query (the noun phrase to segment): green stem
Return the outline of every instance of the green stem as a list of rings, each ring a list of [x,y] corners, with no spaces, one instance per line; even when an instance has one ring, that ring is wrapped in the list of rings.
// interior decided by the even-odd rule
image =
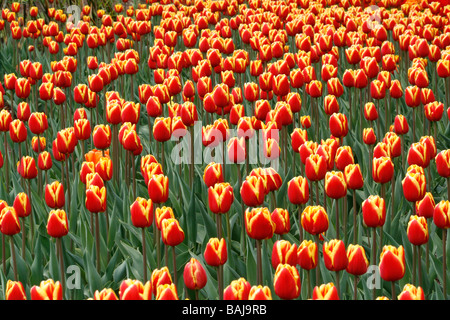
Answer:
[[[16,261],[15,248],[14,243],[13,236],[10,236],[11,254],[13,264],[14,276],[15,281],[18,281],[17,262]]]
[[[142,245],[143,263],[143,277],[144,285],[147,281],[147,267],[146,248],[146,241],[145,232],[145,228],[142,228]]]

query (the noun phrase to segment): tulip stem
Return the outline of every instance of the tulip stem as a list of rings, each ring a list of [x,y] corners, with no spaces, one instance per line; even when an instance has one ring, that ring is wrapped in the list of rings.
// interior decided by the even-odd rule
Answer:
[[[26,219],[22,218],[22,257],[24,261],[26,261],[25,256],[26,258],[26,235],[25,220]]]
[[[301,217],[303,210],[301,205],[298,205],[298,213],[299,233],[299,243],[301,244],[303,241],[303,229],[301,223]]]
[[[444,300],[447,300],[447,272],[446,259],[446,255],[447,229],[443,229],[442,231],[442,235],[443,253],[443,288]]]
[[[417,254],[417,246],[413,245],[413,258],[412,275],[412,283],[415,284],[416,284],[416,272],[417,266],[416,268]]]
[[[358,243],[356,242],[357,236],[357,218],[356,201],[356,193],[354,189],[352,190],[353,194],[353,231],[353,243]]]
[[[371,258],[372,262],[371,264],[373,265],[377,265],[376,252],[376,246],[377,248],[376,241],[376,228],[373,228],[372,243],[372,254]],[[376,286],[374,286],[373,291],[373,300],[377,299],[376,298]]]
[[[317,287],[320,283],[320,262],[318,262],[316,268],[316,285]],[[316,234],[314,236],[318,252],[319,254],[320,248],[320,241],[319,236],[320,235]]]
[[[422,275],[421,258],[421,247],[419,246],[417,246],[418,256],[418,282],[420,287],[422,287]]]
[[[16,261],[15,248],[14,243],[13,236],[10,236],[11,254],[13,264],[14,276],[15,281],[18,281],[17,262]]]
[[[359,280],[359,278],[356,274],[354,277],[354,300],[357,300],[357,287]]]
[[[176,250],[175,246],[172,246],[172,251],[173,265],[174,281],[175,285],[179,284],[178,283],[177,279],[177,275],[176,258],[176,253],[175,248]]]
[[[146,241],[145,232],[145,228],[142,228],[142,246],[143,264],[143,277],[144,285],[147,281],[147,266],[146,247]]]
[[[335,204],[335,216],[336,220],[335,224],[336,232],[336,239],[340,239],[339,231],[340,227],[339,222],[339,201],[340,200],[336,199]]]
[[[190,128],[190,142],[191,140],[190,149],[191,153],[190,166],[190,186],[192,190],[194,178],[194,130],[192,125]]]
[[[2,261],[3,269],[3,273],[6,274],[6,263],[5,246],[5,236],[6,235],[2,234]]]
[[[395,292],[395,281],[392,281],[391,284],[392,298],[391,296],[392,300],[397,300],[397,298]]]
[[[341,299],[340,284],[340,271],[336,271],[336,278],[335,276],[336,280],[336,287],[338,294],[338,295]]]
[[[136,174],[135,161],[135,157],[133,153],[131,151],[130,153],[132,164],[132,170],[133,188],[133,199],[136,199]],[[164,151],[163,152],[164,154]]]
[[[99,227],[99,218],[98,213],[95,213],[95,232],[96,250],[96,260],[97,272],[100,272],[100,246]]]
[[[257,282],[259,285],[263,285],[262,274],[262,269],[261,244],[261,240],[257,239],[259,240],[256,240],[257,252]]]
[[[30,203],[31,210],[30,215],[30,223],[31,235],[31,239],[30,243],[32,248],[33,248],[34,230],[34,222],[32,206],[31,186],[31,184],[30,179],[28,179],[28,195]]]
[[[61,238],[56,238],[56,243],[58,251],[59,260],[60,266],[60,273],[61,273],[60,277],[61,277],[62,290],[64,293],[65,285],[64,266],[63,254],[62,247],[62,243]]]
[[[245,241],[245,211],[244,204],[241,196],[241,225],[241,252],[245,258],[245,252],[246,248]],[[238,181],[238,191],[239,191],[242,185],[242,177],[241,168],[239,163],[237,163]],[[240,192],[236,192],[239,193],[240,195]]]
[[[8,159],[9,158],[8,153],[8,148],[6,130],[4,133],[4,165],[5,179],[6,193],[9,194],[9,182],[10,182],[9,178],[9,174]]]

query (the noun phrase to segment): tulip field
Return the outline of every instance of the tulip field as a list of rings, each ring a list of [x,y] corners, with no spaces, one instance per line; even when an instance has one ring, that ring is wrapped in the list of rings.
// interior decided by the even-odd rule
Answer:
[[[0,27],[0,229],[1,233],[0,300],[444,300],[448,298],[450,202],[450,5],[447,1],[387,0],[139,0],[69,1],[64,0],[4,1],[1,8]]]

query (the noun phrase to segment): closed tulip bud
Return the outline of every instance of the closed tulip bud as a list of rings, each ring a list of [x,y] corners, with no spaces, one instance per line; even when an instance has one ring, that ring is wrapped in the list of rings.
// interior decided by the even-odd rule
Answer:
[[[407,106],[413,108],[417,107],[419,106],[421,102],[420,89],[418,86],[409,86],[405,88],[405,101]]]
[[[183,242],[185,237],[184,231],[181,228],[179,224],[178,220],[177,220],[173,218],[166,218],[168,219],[164,219],[161,223],[161,234],[163,241],[164,244],[173,247]]]
[[[230,184],[221,182],[223,183],[217,183],[213,186],[209,187],[208,191],[208,195],[209,207],[212,212],[217,214],[220,213],[227,213],[230,209],[231,205],[233,201],[233,190]]]
[[[305,270],[310,270],[316,268],[316,267],[318,263],[318,248],[316,243],[310,240],[303,240],[303,242],[298,246],[297,251],[297,262],[300,267],[301,268]]]
[[[424,168],[428,167],[430,160],[428,148],[427,144],[419,142],[415,142],[417,143],[412,143],[408,151],[407,159],[408,165],[416,165],[420,166]]]
[[[354,159],[352,150],[350,146],[341,146],[337,149],[335,159],[336,168],[341,171],[344,171],[347,166],[351,164],[354,164]]]
[[[380,255],[380,261],[379,265],[381,278],[386,281],[397,281],[403,278],[405,271],[405,254],[403,246],[396,247],[389,245],[384,246]]]
[[[408,224],[407,229],[407,233],[408,239],[411,244],[418,246],[422,245],[428,242],[429,235],[427,221],[425,217],[420,217],[416,215],[411,215]]]
[[[340,271],[346,269],[348,265],[348,258],[346,252],[345,246],[342,240],[333,239],[323,244],[323,252],[325,265],[328,270],[333,271]]]
[[[289,300],[297,298],[300,294],[301,288],[301,283],[299,274],[298,270],[294,266],[287,264],[279,264],[275,271],[274,280],[274,289],[276,294],[282,299]]]
[[[20,175],[25,179],[32,179],[36,178],[37,174],[37,171],[35,159],[31,157],[27,156],[23,156],[17,165],[17,170]]]
[[[354,190],[362,188],[364,184],[364,180],[362,174],[359,164],[350,164],[345,167],[344,171],[344,175],[347,185],[348,189]]]
[[[394,130],[398,135],[402,135],[406,134],[409,130],[409,126],[407,120],[405,116],[398,114],[400,115],[396,115],[394,122]]]
[[[173,211],[171,207],[167,207],[163,206],[161,207],[157,207],[155,211],[155,219],[156,225],[159,230],[162,230],[162,226],[161,224],[164,219],[168,219],[169,218],[174,219],[175,217]]]
[[[148,190],[149,198],[155,203],[163,203],[167,201],[169,194],[169,181],[168,177],[163,175],[164,174],[156,174],[158,175],[154,175],[149,179],[148,186]]]
[[[364,128],[363,131],[363,139],[364,143],[368,145],[372,145],[376,143],[376,136],[374,131],[372,127],[368,127],[370,128]]]
[[[259,286],[252,286],[250,290],[248,300],[272,300],[272,296],[270,288],[267,286],[257,285]]]
[[[279,208],[277,208],[272,212],[271,217],[273,222],[276,224],[275,233],[280,235],[288,233],[290,230],[290,223],[289,212],[285,209]]]
[[[448,200],[441,200],[440,202],[436,204],[433,215],[433,221],[436,226],[441,229],[446,229],[450,228],[450,201]]]
[[[16,281],[8,280],[6,285],[5,296],[5,300],[9,301],[10,300],[27,300],[27,297],[23,285],[20,281]]]
[[[17,106],[17,118],[22,121],[25,122],[27,122],[31,114],[31,112],[29,104],[25,102],[20,102]],[[2,100],[0,97],[0,101]],[[0,104],[1,106],[1,101]]]
[[[156,140],[160,142],[164,142],[169,140],[171,136],[172,132],[171,131],[171,119],[170,117],[166,118],[158,117],[157,119],[156,117],[153,127],[153,135],[155,139]]]
[[[291,203],[295,205],[305,204],[309,199],[309,185],[307,179],[301,176],[299,176],[292,178],[288,183],[288,198]]]
[[[140,148],[141,143],[140,139],[135,129],[133,128],[127,128],[122,131],[122,136],[120,141],[124,149],[130,152],[133,152]]]
[[[122,123],[129,122],[133,124],[137,123],[139,121],[140,113],[140,104],[138,103],[130,102],[126,102],[122,105],[121,110],[121,117]]]
[[[69,154],[73,153],[78,142],[75,135],[74,129],[75,128],[71,127],[70,128],[66,128],[57,132],[57,143],[59,152],[63,154]]]
[[[55,209],[57,210],[51,210],[48,217],[47,224],[47,232],[51,237],[56,238],[60,238],[68,234],[68,221],[67,216],[65,211],[60,209]]]
[[[18,98],[22,99],[26,99],[29,97],[31,89],[31,84],[28,78],[18,78],[15,83],[15,93]]]
[[[109,300],[113,301],[114,300],[118,300],[118,298],[114,291],[110,288],[107,288],[103,289],[101,291],[97,290],[94,293],[94,297],[91,299],[88,300]]]
[[[339,300],[339,295],[336,287],[335,287],[333,283],[326,283],[328,284],[323,284],[319,286],[318,285],[314,287],[313,291],[313,295],[312,299],[315,300]]]
[[[16,196],[13,203],[13,207],[18,217],[27,217],[31,212],[31,204],[29,199],[26,193],[22,192],[21,192],[16,195]]]
[[[420,200],[416,202],[416,212],[418,216],[427,218],[432,218],[433,216],[434,211],[435,207],[435,203],[433,195],[429,192],[426,192],[423,198]]]
[[[378,118],[378,112],[374,103],[372,102],[367,102],[364,106],[364,115],[366,119],[366,120],[371,121],[377,120]]]
[[[87,140],[90,138],[91,134],[91,128],[89,120],[85,119],[79,119],[74,122],[74,130],[75,136],[77,140]]]
[[[366,256],[365,251],[363,246],[350,244],[347,249],[347,253],[348,263],[346,270],[348,273],[357,276],[361,276],[367,272],[369,266],[369,262]]]
[[[27,137],[27,129],[23,121],[19,120],[20,119],[15,119],[10,122],[9,129],[10,137],[13,142],[17,143],[21,143],[25,141]]]
[[[329,223],[328,216],[324,208],[320,206],[307,206],[303,211],[301,215],[301,224],[304,230],[313,235],[320,234],[324,232],[328,229]]]
[[[222,83],[215,86],[212,92],[213,97],[215,105],[219,108],[223,108],[227,106],[228,106],[230,97],[229,91],[229,87],[225,84]]]
[[[204,171],[203,178],[203,179],[205,183],[208,188],[213,186],[217,183],[225,182],[224,181],[222,167],[221,163],[216,163],[212,162],[207,165]]]
[[[435,159],[436,167],[438,174],[442,177],[446,178],[450,177],[450,149],[440,151],[436,156]]]
[[[2,234],[11,236],[16,234],[20,232],[21,228],[19,217],[16,212],[14,208],[15,207],[6,206],[1,210],[0,215],[0,230]]]
[[[37,112],[33,112],[35,113],[31,113],[31,114],[28,121],[28,125],[31,132],[36,135],[39,135],[45,132],[48,128],[48,123],[47,116],[43,113]]]
[[[39,169],[44,171],[49,170],[52,166],[52,159],[50,153],[46,152],[48,151],[42,151],[38,156],[38,165]]]
[[[5,109],[1,109],[3,110],[0,110],[0,131],[2,132],[6,132],[10,130],[10,124],[13,120],[11,115],[10,112]]]
[[[444,109],[444,105],[443,104],[436,101],[435,101],[424,105],[424,109],[425,115],[429,121],[439,121],[442,117]]]
[[[96,185],[89,185],[86,190],[86,192],[85,205],[87,210],[92,213],[97,213],[106,211],[107,201],[107,197],[106,188],[104,187],[100,187]]]
[[[329,120],[329,123],[331,134],[336,137],[344,137],[347,135],[348,131],[348,121],[346,115],[341,113],[336,113],[332,114]]]
[[[297,263],[297,248],[296,244],[292,244],[286,240],[277,240],[274,244],[272,250],[271,260],[272,266],[275,270],[281,264],[289,265],[295,267]]]
[[[54,282],[53,278],[43,281],[38,286],[36,285],[31,288],[30,291],[31,300],[63,300],[63,293],[61,283],[58,281]]]
[[[346,195],[347,191],[347,186],[345,178],[343,172],[339,171],[330,171],[332,172],[327,172],[325,178],[325,189],[327,196],[334,199],[338,199],[343,197]]]
[[[100,149],[108,149],[111,143],[111,130],[109,125],[100,124],[95,126],[92,135],[93,141],[95,148]]]
[[[126,279],[121,284],[119,290],[119,294],[120,300],[151,300],[152,294],[152,283],[149,281],[144,284],[138,280]]]
[[[370,227],[374,228],[383,226],[385,222],[386,218],[386,209],[385,200],[378,196],[371,195],[365,200],[364,200],[362,204],[363,222],[366,227]]]
[[[420,172],[414,172],[408,170],[405,177],[402,181],[403,193],[406,199],[411,202],[415,202],[423,199],[426,191],[426,180],[425,175]]]
[[[153,205],[152,201],[144,198],[138,197],[133,203],[130,207],[131,216],[131,220],[134,226],[138,228],[146,228],[151,226],[153,222]]]
[[[401,292],[396,299],[401,300],[425,300],[425,296],[422,288],[420,287],[415,287],[414,285],[410,284],[406,284],[403,288]]]
[[[230,139],[227,146],[227,150],[228,158],[231,162],[236,163],[243,163],[245,160],[247,156],[245,141],[244,137],[240,138],[235,137]]]
[[[205,270],[198,260],[194,258],[191,258],[184,268],[183,275],[183,279],[185,284],[188,289],[193,290],[199,290],[206,286],[207,280],[207,276]]]
[[[231,281],[231,283],[226,287],[224,291],[223,298],[225,300],[237,300],[239,301],[244,300],[248,300],[250,289],[251,291],[251,286],[249,282],[243,278],[239,278],[239,279]]]
[[[197,109],[194,103],[187,101],[189,102],[185,102],[181,105],[180,114],[181,118],[183,122],[186,126],[193,126],[198,119],[198,116]]]
[[[322,83],[318,80],[313,80],[307,84],[306,89],[306,93],[308,94],[313,98],[317,98],[322,96]]]
[[[265,190],[264,180],[260,177],[254,176],[248,176],[243,182],[240,188],[240,193],[243,201],[246,206],[251,207],[256,207],[260,205],[264,202]]]
[[[224,238],[219,239],[217,238],[210,238],[206,246],[204,253],[204,257],[207,264],[211,266],[216,267],[224,264],[227,260],[227,250],[226,243]]]
[[[256,208],[250,209],[248,208],[245,212],[245,224],[247,233],[251,238],[259,240],[268,239],[272,238],[276,227],[275,223],[271,220],[271,214],[267,208]]]
[[[373,159],[372,173],[372,177],[376,183],[380,183],[383,184],[388,182],[391,181],[392,177],[394,173],[394,165],[392,161],[389,157],[383,156],[382,157],[376,158]]]
[[[307,178],[311,181],[319,181],[325,178],[325,177],[327,170],[327,162],[325,157],[318,154],[313,154],[306,158],[305,165],[305,173]]]
[[[45,185],[45,201],[48,207],[53,208],[51,209],[59,208],[63,208],[65,204],[65,197],[63,183],[62,185],[59,181],[55,181],[50,184]]]

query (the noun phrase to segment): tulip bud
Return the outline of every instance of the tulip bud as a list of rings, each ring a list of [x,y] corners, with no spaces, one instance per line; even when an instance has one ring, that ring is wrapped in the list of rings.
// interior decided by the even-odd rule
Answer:
[[[208,265],[216,267],[224,264],[227,260],[227,250],[226,243],[224,238],[219,239],[217,238],[210,238],[207,244],[204,252],[204,256],[205,260]]]
[[[267,239],[272,238],[276,227],[275,223],[271,220],[271,214],[268,209],[263,207],[264,208],[252,208],[251,211],[248,207],[245,213],[245,225],[247,233],[251,238],[259,240]]]
[[[63,185],[58,181],[55,181],[50,184],[45,185],[45,201],[48,207],[53,208],[51,209],[59,208],[63,208],[65,204],[65,197]]]
[[[291,203],[295,205],[305,204],[309,199],[309,185],[307,179],[301,176],[299,176],[292,178],[288,183],[288,198]]]
[[[375,182],[383,184],[388,182],[391,181],[392,177],[394,173],[394,165],[392,161],[389,157],[384,156],[377,158],[373,158],[372,176]]]
[[[153,204],[151,200],[147,200],[143,198],[138,197],[133,203],[130,207],[131,216],[131,220],[134,226],[138,228],[146,228],[151,226],[153,222]]]
[[[380,255],[380,261],[379,265],[381,278],[386,281],[397,281],[403,278],[405,271],[405,254],[403,246],[396,247],[389,245],[384,246]]]
[[[65,211],[60,209],[55,209],[57,210],[51,210],[47,221],[47,232],[51,237],[55,238],[59,238],[64,236],[67,235],[68,231],[68,221],[67,216]]]
[[[297,298],[300,294],[301,288],[300,276],[298,271],[294,266],[287,264],[279,264],[275,272],[274,279],[273,283],[275,292],[281,299],[289,300]]]
[[[313,295],[312,299],[315,300],[339,300],[338,292],[336,287],[335,287],[333,283],[326,283],[328,284],[323,284],[319,286],[315,286],[313,290]]]
[[[30,291],[31,300],[63,300],[63,293],[61,283],[58,281],[54,282],[51,278],[47,280],[43,281],[38,286],[36,285],[31,288]]]
[[[16,281],[8,280],[7,283],[5,293],[5,300],[27,300],[27,297],[23,285],[20,281]]]
[[[238,278],[240,279],[234,280],[226,287],[224,291],[223,298],[225,300],[248,300],[250,289],[251,291],[251,286],[249,282],[243,278]]]
[[[312,235],[317,235],[322,233],[328,230],[329,223],[328,216],[325,210],[322,206],[307,206],[303,211],[301,215],[301,224],[304,230]]]
[[[397,299],[400,300],[425,300],[425,296],[422,288],[420,287],[415,287],[414,285],[410,284],[406,284],[403,288],[401,293],[398,295]]]
[[[208,199],[209,207],[212,212],[216,214],[222,213],[226,213],[230,210],[234,197],[233,189],[229,183],[216,183],[215,185],[208,188]]]
[[[205,270],[198,260],[194,258],[191,258],[184,268],[183,275],[184,282],[187,288],[191,290],[200,290],[206,285],[207,281],[207,276]]]
[[[330,171],[332,172],[327,172],[325,178],[325,189],[327,196],[334,199],[338,199],[344,197],[347,193],[347,186],[345,178],[343,172],[337,171]]]
[[[407,170],[405,178],[402,181],[403,193],[406,199],[411,202],[415,202],[423,199],[426,191],[426,179],[424,174],[420,172],[416,172],[409,170]]]
[[[121,284],[119,290],[119,294],[120,300],[151,300],[152,290],[152,283],[149,281],[144,284],[137,280],[125,279]]]
[[[327,171],[327,164],[326,159],[325,157],[318,154],[313,154],[306,158],[305,165],[305,173],[308,180],[313,181],[318,181],[324,179]]]
[[[440,202],[436,204],[433,215],[433,221],[436,226],[441,229],[448,229],[450,226],[450,201],[448,200],[441,200]]]
[[[349,273],[356,276],[360,276],[366,273],[369,266],[369,262],[366,256],[365,251],[363,246],[350,244],[347,249],[347,253],[348,263],[346,270]]]
[[[383,226],[385,222],[386,218],[386,209],[385,200],[378,196],[371,195],[365,200],[364,200],[362,204],[363,222],[366,227],[370,227],[374,228]]]
[[[89,212],[93,213],[97,213],[106,211],[106,204],[107,206],[106,197],[106,188],[104,187],[100,187],[96,185],[90,185],[86,190],[86,195],[85,202],[86,208]]]
[[[425,217],[420,217],[415,215],[411,215],[409,220],[407,228],[407,232],[408,240],[414,245],[419,246],[424,244],[428,242],[429,235],[427,221]]]
[[[249,294],[248,300],[272,300],[272,295],[269,287],[260,285],[256,286],[251,287]]]
[[[281,264],[285,264],[290,265],[295,267],[297,263],[297,245],[293,244],[286,240],[277,240],[274,244],[272,250],[271,260],[272,266],[275,270]]]

